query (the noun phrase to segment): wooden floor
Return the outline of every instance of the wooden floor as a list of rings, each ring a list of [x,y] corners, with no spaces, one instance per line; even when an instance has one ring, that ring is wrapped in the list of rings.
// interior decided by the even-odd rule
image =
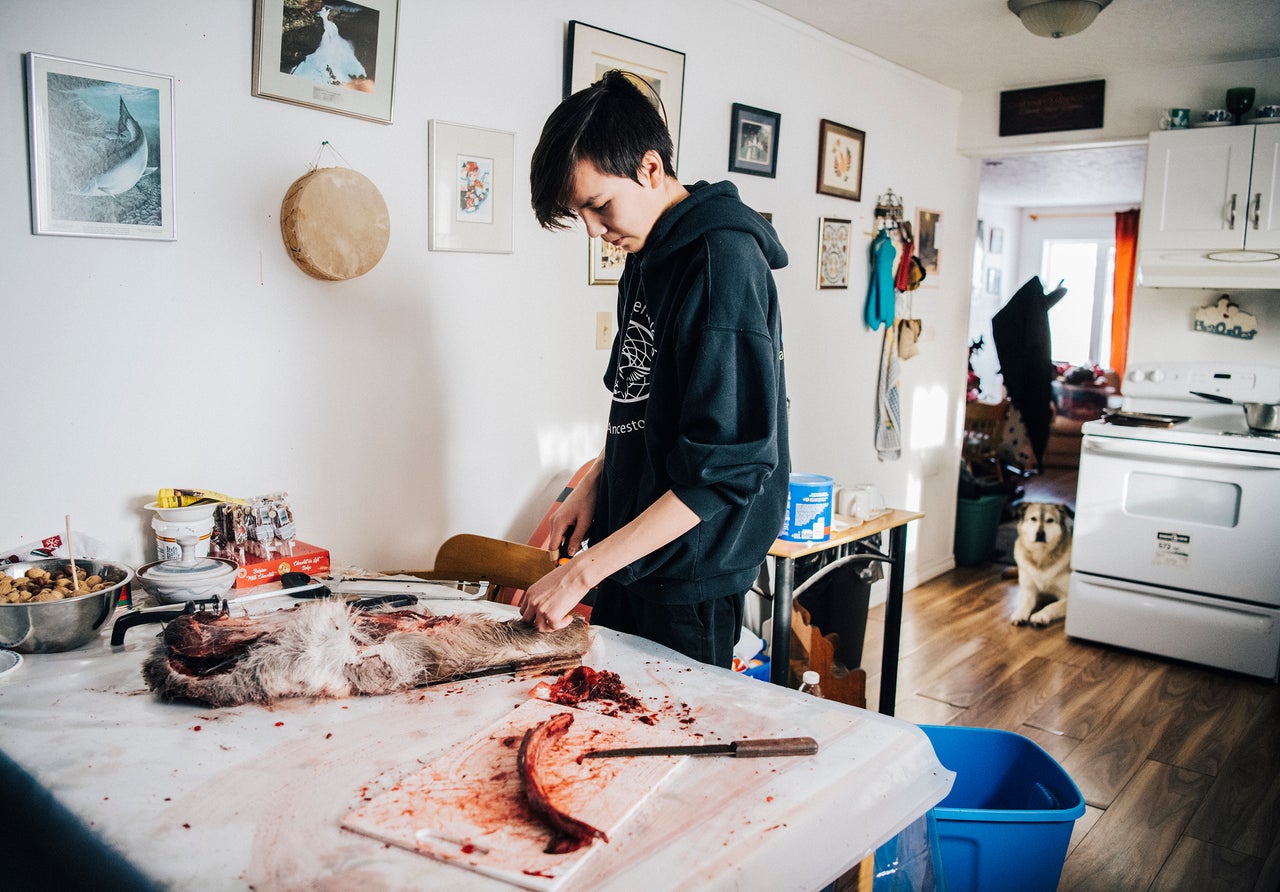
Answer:
[[[1260,680],[1067,638],[1061,623],[1044,630],[1009,625],[1017,590],[1016,579],[1002,579],[1003,565],[988,564],[954,570],[906,593],[896,715],[911,722],[998,728],[1014,731],[1035,740],[1060,762],[1083,792],[1088,808],[1075,826],[1059,889],[1063,890],[1252,890],[1270,892],[1280,889],[1280,687]],[[871,609],[863,666],[879,667],[884,605]],[[1027,499],[1053,501],[1054,488],[1074,495],[1074,481],[1046,475],[1028,482]],[[868,708],[877,708],[879,673],[867,677]]]

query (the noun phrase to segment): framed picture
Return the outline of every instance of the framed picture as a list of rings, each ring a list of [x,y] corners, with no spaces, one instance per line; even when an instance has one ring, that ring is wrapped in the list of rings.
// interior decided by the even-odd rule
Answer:
[[[941,211],[918,208],[916,214],[915,241],[915,251],[930,278],[938,273],[940,264],[940,252],[938,246],[940,237]]]
[[[1002,253],[1003,247],[1003,230],[998,227],[991,227],[989,234],[989,243],[988,248],[990,254],[998,254]]]
[[[430,187],[429,250],[492,253],[511,253],[513,249],[513,215],[515,188],[513,179],[514,133],[443,122],[433,119],[428,122]]]
[[[820,124],[817,192],[860,201],[865,138],[863,131],[823,119]]]
[[[30,53],[27,58],[32,228],[33,234],[174,240],[173,77]]]
[[[340,4],[314,4],[291,0],[256,0],[252,95],[388,124],[392,121],[399,0],[345,0]]]
[[[987,293],[994,295],[999,295],[1001,290],[1001,272],[1000,268],[990,267],[986,269],[986,276],[985,289]]]
[[[740,104],[734,103],[732,107],[728,171],[775,178],[778,153],[778,143],[780,128],[780,114]]]
[[[672,138],[674,150],[673,163],[678,165],[680,138],[685,54],[576,21],[569,21],[564,78],[564,97],[588,87],[611,69],[618,69],[637,75],[647,86],[646,91],[665,118]]]
[[[590,285],[610,285],[618,282],[624,268],[628,252],[606,242],[599,237],[589,238],[589,270],[588,281]]]
[[[819,289],[848,288],[848,282],[852,222],[848,219],[830,218],[824,217],[819,219],[819,245],[817,261],[817,284]]]

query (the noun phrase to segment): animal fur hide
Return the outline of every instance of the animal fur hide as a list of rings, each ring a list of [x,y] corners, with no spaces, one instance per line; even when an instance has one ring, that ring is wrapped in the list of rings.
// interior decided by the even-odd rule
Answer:
[[[170,622],[141,670],[148,685],[161,699],[190,701],[220,707],[306,696],[340,698],[358,695],[378,695],[480,673],[579,661],[590,645],[587,624],[579,618],[563,630],[543,634],[522,620],[499,620],[475,614],[439,616],[413,610],[359,611],[333,599],[308,603],[261,617],[237,617],[206,611],[185,615]]]

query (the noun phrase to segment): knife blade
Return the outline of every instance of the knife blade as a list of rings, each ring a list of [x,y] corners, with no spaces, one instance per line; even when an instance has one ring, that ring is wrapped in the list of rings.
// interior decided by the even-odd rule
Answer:
[[[683,755],[699,756],[722,755],[743,758],[778,756],[811,755],[818,751],[818,743],[813,737],[791,737],[785,738],[742,739],[722,744],[713,744],[635,747],[603,749],[587,751],[583,754],[583,758]]]

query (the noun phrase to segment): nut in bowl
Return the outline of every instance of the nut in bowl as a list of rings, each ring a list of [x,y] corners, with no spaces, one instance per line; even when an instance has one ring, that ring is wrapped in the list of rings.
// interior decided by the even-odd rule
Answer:
[[[154,562],[139,568],[137,578],[142,587],[158,601],[172,603],[224,597],[234,584],[240,567],[232,560],[199,556],[194,552],[198,541],[194,536],[184,536],[177,539],[183,553],[180,558]]]
[[[126,565],[90,559],[75,560],[80,587],[71,581],[69,561],[60,557],[11,564],[3,568],[0,578],[0,647],[26,654],[60,652],[75,649],[89,642],[110,617],[121,593],[134,579],[134,572]]]

